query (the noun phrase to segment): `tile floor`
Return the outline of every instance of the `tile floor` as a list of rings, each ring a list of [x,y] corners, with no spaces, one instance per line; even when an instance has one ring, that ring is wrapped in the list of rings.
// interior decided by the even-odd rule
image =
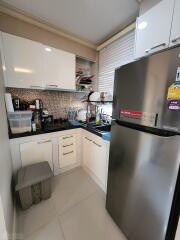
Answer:
[[[55,177],[52,182],[52,186],[53,186],[51,199],[44,201],[37,205],[36,205],[25,211],[18,210],[18,227],[19,225],[18,235],[20,239],[31,240],[111,240],[125,240],[125,238],[113,221],[105,209],[105,195],[91,178],[87,174],[82,168],[77,168],[69,172]]]

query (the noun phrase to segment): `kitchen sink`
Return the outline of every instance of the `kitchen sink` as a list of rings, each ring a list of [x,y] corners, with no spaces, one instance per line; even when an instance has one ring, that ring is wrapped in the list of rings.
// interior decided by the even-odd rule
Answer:
[[[111,125],[101,125],[94,127],[95,129],[101,131],[106,132],[110,132],[111,130]]]

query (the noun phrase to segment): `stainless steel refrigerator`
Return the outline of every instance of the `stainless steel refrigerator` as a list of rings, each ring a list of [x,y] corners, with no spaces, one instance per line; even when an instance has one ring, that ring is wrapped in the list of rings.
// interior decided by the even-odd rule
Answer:
[[[112,136],[110,148],[106,208],[116,223],[125,235],[128,240],[173,240],[175,235],[176,230],[179,217],[180,201],[180,46],[120,67],[115,72],[113,109]]]

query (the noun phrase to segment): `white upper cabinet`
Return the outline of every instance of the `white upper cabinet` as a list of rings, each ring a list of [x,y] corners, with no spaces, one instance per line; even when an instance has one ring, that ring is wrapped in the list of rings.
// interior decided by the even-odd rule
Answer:
[[[2,57],[5,63],[3,67],[4,71],[5,85],[7,87],[38,89],[46,88],[47,89],[57,89],[74,90],[76,89],[75,72],[75,55],[67,52],[44,45],[40,43],[6,33],[2,33],[2,42],[1,47]]]
[[[173,19],[172,28],[171,33],[170,46],[174,46],[175,45],[180,44],[180,0],[175,0],[174,14]]]
[[[44,46],[44,51],[45,55],[44,60],[44,66],[45,78],[44,76],[45,83],[45,87],[47,88],[58,89],[75,90],[76,85],[75,84],[75,55],[64,51],[47,46]]]
[[[6,87],[27,88],[43,88],[43,80],[42,76],[43,66],[43,45],[37,42],[26,39],[9,34],[5,33],[2,33],[3,57],[4,55],[5,65],[4,69],[5,73],[5,83]]]
[[[170,34],[172,21],[174,6],[174,0],[163,0],[158,4],[156,5],[144,14],[137,19],[136,34],[135,58],[136,59],[153,53],[157,51],[159,51],[168,47],[169,45]]]

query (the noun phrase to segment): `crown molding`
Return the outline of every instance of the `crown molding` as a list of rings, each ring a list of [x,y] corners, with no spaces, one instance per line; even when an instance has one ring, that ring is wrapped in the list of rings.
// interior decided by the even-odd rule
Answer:
[[[72,35],[53,25],[48,23],[49,22],[44,21],[33,16],[24,12],[1,1],[0,2],[0,12],[1,12],[13,17],[36,26],[48,31],[56,34],[60,36],[64,37],[73,41],[79,43],[88,47],[96,50],[97,46],[96,45],[84,40]]]
[[[99,46],[98,44],[97,51],[99,51],[101,50],[113,42],[126,34],[136,28],[136,22],[134,22],[132,23],[125,28],[121,31],[117,33],[110,38],[101,44]]]

